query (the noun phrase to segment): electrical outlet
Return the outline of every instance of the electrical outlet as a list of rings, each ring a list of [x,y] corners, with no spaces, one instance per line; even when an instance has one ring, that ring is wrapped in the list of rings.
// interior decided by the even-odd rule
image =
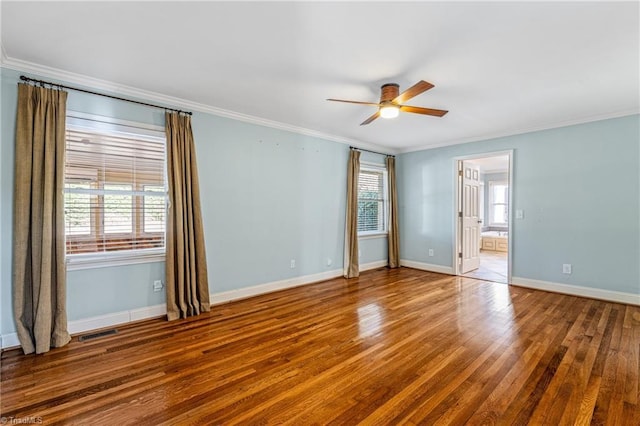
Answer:
[[[332,259],[328,258],[327,259],[327,266],[331,266],[332,264]]]
[[[291,259],[290,264],[290,268],[293,269],[296,267],[296,263],[295,259]]]
[[[160,280],[155,280],[153,283],[153,290],[154,292],[158,292],[162,291],[163,285],[162,281]]]
[[[434,249],[429,249],[428,252],[428,256],[433,257],[434,255]]]
[[[562,270],[563,274],[571,274],[572,272],[572,265],[570,264],[563,264],[562,266]]]

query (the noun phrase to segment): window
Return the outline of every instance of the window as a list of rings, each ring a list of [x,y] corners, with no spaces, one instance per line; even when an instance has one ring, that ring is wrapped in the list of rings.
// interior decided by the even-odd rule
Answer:
[[[489,181],[489,225],[498,226],[508,226],[508,191],[509,187],[507,182],[499,181]]]
[[[113,119],[106,122],[104,118],[85,118],[71,114],[67,120],[65,178],[65,225],[66,251],[70,265],[116,264],[135,263],[146,260],[155,261],[164,255],[167,194],[165,179],[165,132],[150,126],[115,123]]]
[[[144,185],[142,190],[146,192],[143,201],[144,214],[143,221],[143,232],[148,233],[158,232],[165,233],[166,191],[165,186],[153,185]]]
[[[358,184],[358,226],[357,230],[359,235],[367,235],[383,233],[387,232],[387,218],[388,214],[387,199],[387,173],[385,168],[380,166],[363,165],[360,170]]]

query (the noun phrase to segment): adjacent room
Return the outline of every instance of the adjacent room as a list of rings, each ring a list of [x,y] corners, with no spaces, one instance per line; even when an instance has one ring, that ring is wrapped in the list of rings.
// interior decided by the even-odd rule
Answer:
[[[464,174],[467,168],[480,178],[475,181],[461,178],[458,188],[458,195],[461,205],[459,211],[477,211],[477,215],[468,216],[463,213],[463,222],[467,217],[472,226],[471,230],[476,235],[473,239],[465,238],[464,234],[460,240],[463,259],[458,274],[468,277],[473,277],[506,284],[510,282],[508,275],[509,255],[509,201],[512,197],[509,184],[510,176],[510,155],[499,155],[487,157],[478,157],[461,161],[460,167]],[[467,246],[472,244],[477,248],[473,251]],[[472,185],[472,191],[466,190],[468,184]],[[467,229],[463,224],[463,230]]]
[[[589,424],[640,425],[640,4],[636,2],[205,2],[1,1],[0,8],[0,413],[3,423],[84,424],[340,424]]]

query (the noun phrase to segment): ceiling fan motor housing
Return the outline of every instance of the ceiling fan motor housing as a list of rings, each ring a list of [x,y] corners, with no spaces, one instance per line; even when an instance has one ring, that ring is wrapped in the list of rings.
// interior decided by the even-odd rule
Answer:
[[[436,109],[412,106],[403,104],[408,100],[434,87],[434,85],[424,80],[420,80],[401,94],[399,92],[399,85],[395,83],[386,83],[381,86],[381,95],[379,103],[337,99],[328,98],[327,101],[333,101],[379,107],[377,111],[360,124],[365,125],[370,123],[379,117],[388,118],[392,118],[397,117],[400,111],[418,114],[442,117],[449,111]]]
[[[380,103],[386,103],[390,102],[394,99],[399,96],[399,85],[394,83],[388,83],[381,86],[381,94]]]

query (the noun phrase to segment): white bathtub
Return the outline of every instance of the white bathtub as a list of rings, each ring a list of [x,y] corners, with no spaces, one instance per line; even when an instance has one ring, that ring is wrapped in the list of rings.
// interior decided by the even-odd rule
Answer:
[[[485,231],[481,233],[482,238],[483,237],[493,237],[495,238],[499,237],[504,238],[508,238],[508,231]]]

